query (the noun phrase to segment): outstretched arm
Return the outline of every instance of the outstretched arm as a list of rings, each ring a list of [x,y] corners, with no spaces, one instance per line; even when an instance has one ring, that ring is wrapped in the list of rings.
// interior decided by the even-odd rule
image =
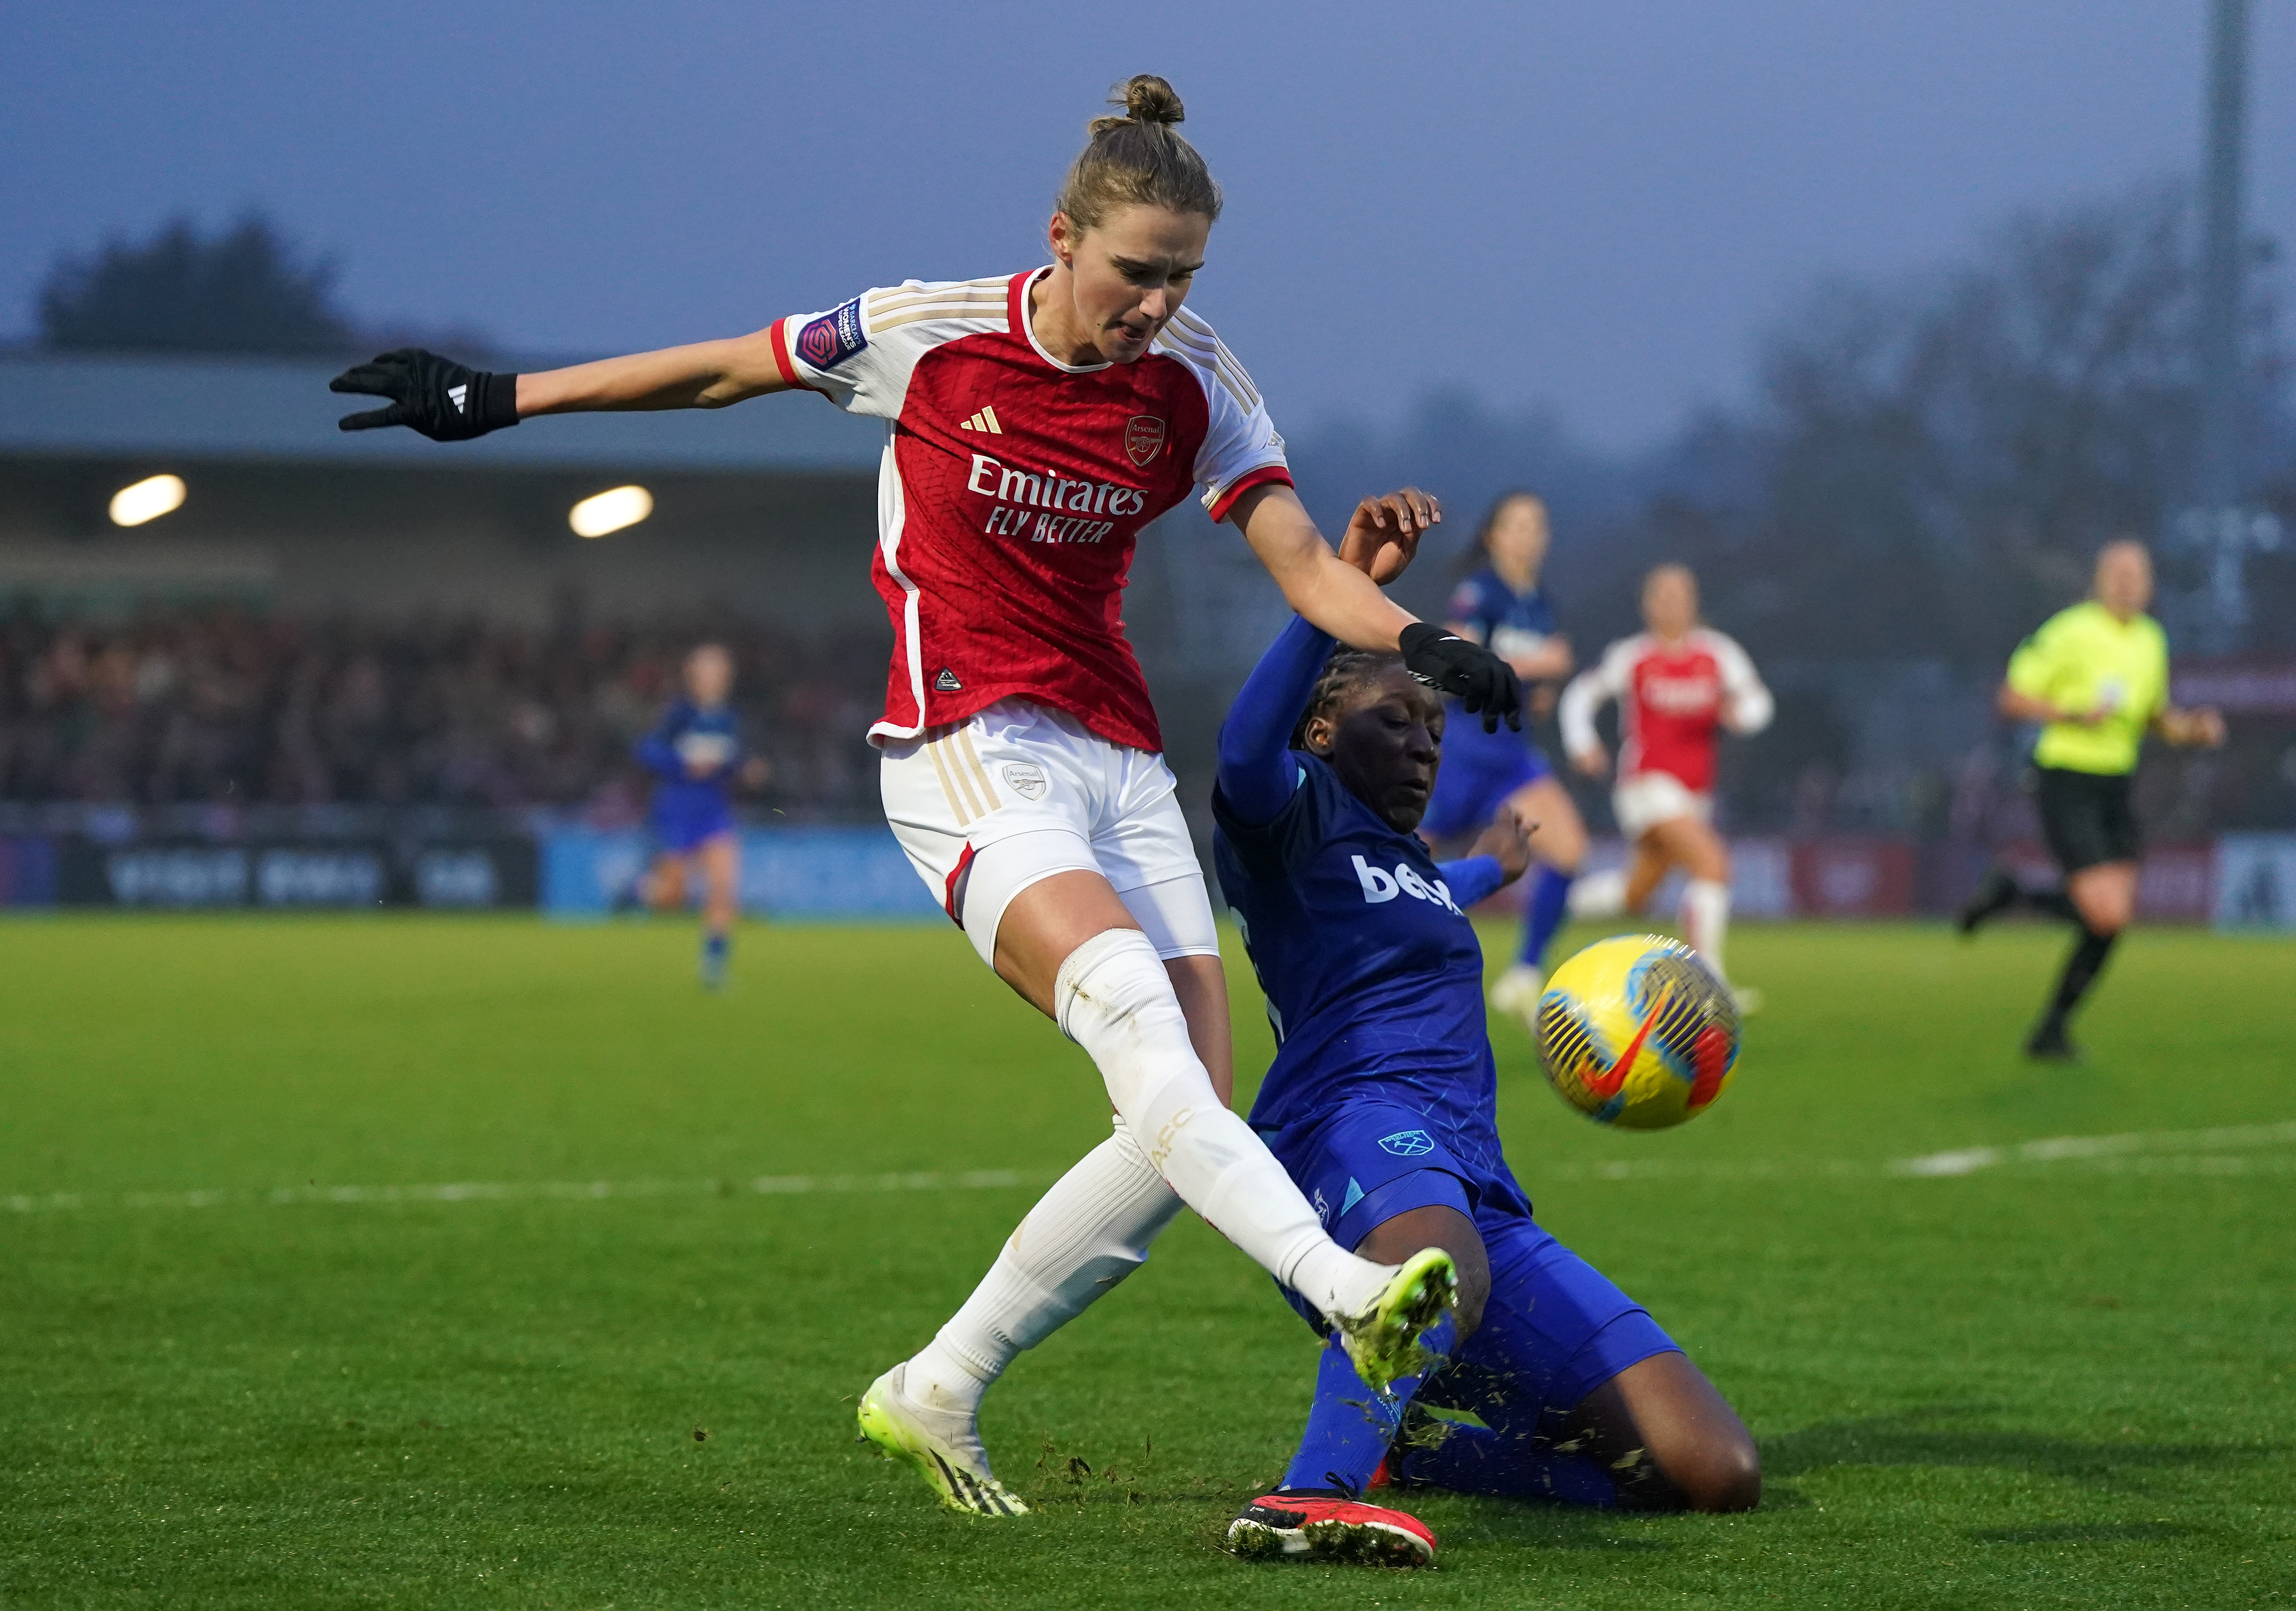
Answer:
[[[718,407],[790,387],[775,353],[771,326],[750,335],[681,346],[532,374],[509,374],[478,371],[426,349],[412,348],[389,351],[334,378],[329,388],[338,393],[386,398],[390,406],[345,416],[339,424],[346,432],[404,425],[438,441],[466,440],[541,414],[587,411],[635,411]]]
[[[722,407],[750,398],[791,389],[775,358],[770,326],[745,336],[695,343],[517,376],[517,397],[520,416],[580,411],[631,411]]]
[[[1256,665],[1236,697],[1219,731],[1217,777],[1228,809],[1239,821],[1255,826],[1273,820],[1283,810],[1297,784],[1297,763],[1290,752],[1290,740],[1334,642],[1332,637],[1295,616]]]
[[[1369,574],[1342,561],[1321,535],[1292,487],[1280,482],[1253,488],[1238,499],[1229,515],[1298,614],[1350,646],[1377,652],[1398,652],[1400,634],[1417,619],[1385,597]],[[1412,508],[1401,515],[1399,534],[1414,547],[1419,535],[1434,520]]]
[[[1229,514],[1300,616],[1351,646],[1379,652],[1400,652],[1412,674],[1482,715],[1486,728],[1494,730],[1501,718],[1520,727],[1521,692],[1513,670],[1487,650],[1440,628],[1421,621],[1386,598],[1372,577],[1341,558],[1324,538],[1289,484],[1272,482],[1252,488],[1237,499]],[[1357,508],[1357,522],[1376,505],[1384,511],[1376,519],[1396,521],[1394,542],[1414,549],[1421,533],[1438,518],[1423,497],[1397,514],[1393,499],[1368,500]],[[1374,573],[1386,567],[1384,551],[1374,563]]]

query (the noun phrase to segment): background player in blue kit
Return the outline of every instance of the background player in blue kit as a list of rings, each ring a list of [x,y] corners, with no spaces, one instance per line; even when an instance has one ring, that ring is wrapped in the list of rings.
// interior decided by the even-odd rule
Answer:
[[[1304,1439],[1280,1485],[1232,1523],[1229,1542],[1244,1554],[1308,1554],[1406,1561],[1430,1558],[1433,1540],[1413,1517],[1360,1501],[1375,1479],[1586,1504],[1724,1510],[1751,1508],[1759,1498],[1759,1452],[1736,1414],[1645,1311],[1543,1229],[1504,1159],[1496,1129],[1496,1072],[1484,1015],[1480,947],[1463,909],[1524,870],[1529,826],[1505,810],[1464,859],[1438,864],[1414,833],[1437,780],[1446,732],[1442,704],[1391,656],[1333,649],[1333,639],[1295,619],[1248,678],[1220,733],[1214,848],[1221,889],[1240,919],[1280,1043],[1250,1118],[1343,1245],[1371,1258],[1431,1245],[1451,1252],[1461,1277],[1458,1310],[1424,1340],[1449,1360],[1424,1377],[1398,1380],[1388,1402],[1369,1398],[1341,1351],[1326,1345]],[[1383,582],[1407,563],[1420,524],[1360,563]],[[1428,1418],[1414,1403],[1472,1411],[1480,1427]],[[1426,500],[1399,493],[1383,501],[1414,522]],[[1406,1413],[1416,1424],[1389,1458]]]
[[[1529,736],[1502,728],[1487,734],[1477,721],[1454,721],[1436,790],[1420,829],[1428,841],[1442,848],[1497,820],[1505,809],[1539,826],[1532,852],[1539,865],[1528,892],[1517,960],[1491,984],[1491,1005],[1520,1018],[1533,1033],[1546,950],[1567,914],[1569,891],[1587,856],[1587,833],[1570,796]],[[1523,681],[1530,712],[1542,717],[1554,706],[1554,687],[1575,669],[1571,645],[1561,631],[1540,579],[1550,546],[1549,521],[1544,500],[1525,489],[1503,493],[1488,512],[1468,556],[1481,563],[1455,590],[1447,611],[1447,627],[1505,659]]]
[[[655,859],[640,884],[639,897],[655,910],[682,907],[687,900],[690,873],[698,868],[702,881],[703,939],[701,963],[702,981],[711,990],[723,984],[740,884],[739,845],[730,798],[736,784],[757,787],[767,775],[764,760],[743,754],[737,716],[729,702],[735,675],[732,657],[722,645],[707,642],[690,652],[684,667],[685,693],[636,748],[636,759],[656,777],[648,825],[657,844]]]

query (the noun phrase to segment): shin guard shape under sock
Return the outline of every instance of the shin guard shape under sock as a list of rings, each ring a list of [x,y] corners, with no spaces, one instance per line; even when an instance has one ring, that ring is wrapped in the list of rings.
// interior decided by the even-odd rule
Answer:
[[[948,1410],[975,1410],[986,1389],[1022,1350],[1033,1347],[1119,1283],[1147,1260],[1150,1245],[1177,1213],[1183,1204],[1147,1160],[1120,1116],[1114,1121],[1114,1134],[1064,1174],[1029,1212],[966,1303],[910,1364],[905,1390],[921,1401]]]
[[[1392,1272],[1341,1250],[1324,1230],[1317,1213],[1258,1135],[1220,1101],[1190,1042],[1186,1022],[1163,964],[1143,933],[1124,928],[1097,934],[1073,951],[1058,970],[1054,994],[1059,1027],[1093,1057],[1112,1101],[1152,1164],[1186,1204],[1269,1272],[1327,1316],[1356,1314],[1375,1300]]]
[[[1390,1400],[1383,1401],[1365,1385],[1341,1342],[1333,1336],[1320,1354],[1316,1390],[1301,1443],[1280,1484],[1284,1490],[1337,1489],[1352,1495],[1361,1492],[1386,1455],[1407,1405],[1424,1377],[1400,1378],[1390,1385]],[[1422,1345],[1435,1353],[1448,1354],[1456,1335],[1455,1317],[1447,1315],[1422,1338]]]

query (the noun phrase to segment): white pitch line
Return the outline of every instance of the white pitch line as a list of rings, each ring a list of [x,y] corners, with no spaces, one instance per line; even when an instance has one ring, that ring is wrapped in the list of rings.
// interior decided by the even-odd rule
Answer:
[[[2296,1144],[2296,1122],[2266,1125],[2226,1127],[2186,1131],[2138,1132],[2103,1136],[2050,1138],[2003,1147],[1979,1147],[1898,1160],[1890,1164],[1891,1173],[1915,1177],[1953,1177],[2018,1163],[2042,1163],[2071,1161],[2093,1162],[2139,1155],[2239,1152]]]
[[[380,1204],[557,1200],[572,1201],[682,1196],[774,1196],[988,1189],[1018,1187],[1050,1176],[1008,1170],[944,1173],[926,1171],[863,1174],[760,1176],[745,1179],[645,1179],[575,1182],[464,1182],[395,1186],[348,1186],[124,1193],[114,1198],[79,1193],[0,1196],[0,1210],[30,1213],[112,1206],[132,1209],[199,1209],[224,1205]]]
[[[1685,1159],[1660,1157],[1550,1164],[1538,1169],[1533,1181],[1613,1181],[1697,1179],[1751,1180],[1813,1177],[1938,1179],[1966,1175],[1997,1167],[2072,1163],[2103,1172],[2228,1174],[2286,1172],[2296,1168],[2296,1158],[2258,1158],[2247,1155],[2267,1148],[2296,1146],[2296,1121],[2283,1123],[2177,1131],[2041,1138],[2022,1143],[1970,1147],[1885,1162],[1833,1159]]]
[[[2274,1124],[2038,1139],[2016,1144],[1969,1147],[1884,1162],[1813,1159],[1644,1159],[1557,1163],[1538,1169],[1533,1182],[1784,1179],[1810,1177],[1944,1179],[2007,1166],[2074,1163],[2101,1173],[2226,1175],[2296,1173],[2296,1156],[2255,1158],[2255,1152],[2296,1145],[2296,1121]],[[0,1210],[29,1214],[107,1207],[187,1210],[218,1206],[435,1204],[754,1195],[865,1194],[1005,1188],[1049,1181],[1050,1172],[997,1170],[944,1173],[931,1171],[752,1177],[745,1180],[648,1179],[576,1182],[491,1182],[130,1192],[113,1196],[70,1192],[0,1196]]]

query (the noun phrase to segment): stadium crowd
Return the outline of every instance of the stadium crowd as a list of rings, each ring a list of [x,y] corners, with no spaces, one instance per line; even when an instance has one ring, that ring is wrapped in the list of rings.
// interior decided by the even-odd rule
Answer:
[[[543,807],[614,827],[642,818],[647,781],[629,751],[671,697],[682,654],[704,637],[726,642],[738,661],[736,700],[748,744],[771,765],[771,778],[745,805],[800,819],[868,819],[878,812],[876,759],[862,736],[879,708],[886,652],[879,631],[813,637],[753,621],[682,621],[530,628],[468,615],[408,622],[302,619],[228,609],[166,609],[118,621],[18,612],[0,617],[0,801],[139,806],[450,806],[521,813]],[[1737,834],[1894,834],[1922,841],[1992,844],[2033,839],[2037,830],[2013,735],[1984,719],[1984,739],[1955,760],[1863,769],[1803,752],[1795,734],[1811,720],[1791,711],[1784,731],[1726,752],[1719,790],[1723,822]],[[2296,797],[2296,752],[2285,724],[2239,725],[2226,752],[2157,756],[2139,777],[2142,799],[2161,843],[2194,841],[2226,828],[2284,825]],[[1218,720],[1224,693],[1201,712],[1183,697],[1168,714],[1175,737]],[[1581,805],[1603,823],[1603,791],[1588,789]]]
[[[773,767],[758,802],[798,816],[833,817],[872,810],[877,778],[863,734],[876,709],[885,652],[873,635],[812,639],[754,622],[675,622],[537,629],[468,617],[406,623],[299,620],[222,609],[150,612],[125,621],[53,621],[22,612],[0,621],[0,800],[86,801],[159,806],[185,803],[444,805],[576,809],[604,826],[636,818],[645,784],[629,752],[671,695],[682,654],[705,636],[727,644],[740,668],[735,696],[749,742]]]

